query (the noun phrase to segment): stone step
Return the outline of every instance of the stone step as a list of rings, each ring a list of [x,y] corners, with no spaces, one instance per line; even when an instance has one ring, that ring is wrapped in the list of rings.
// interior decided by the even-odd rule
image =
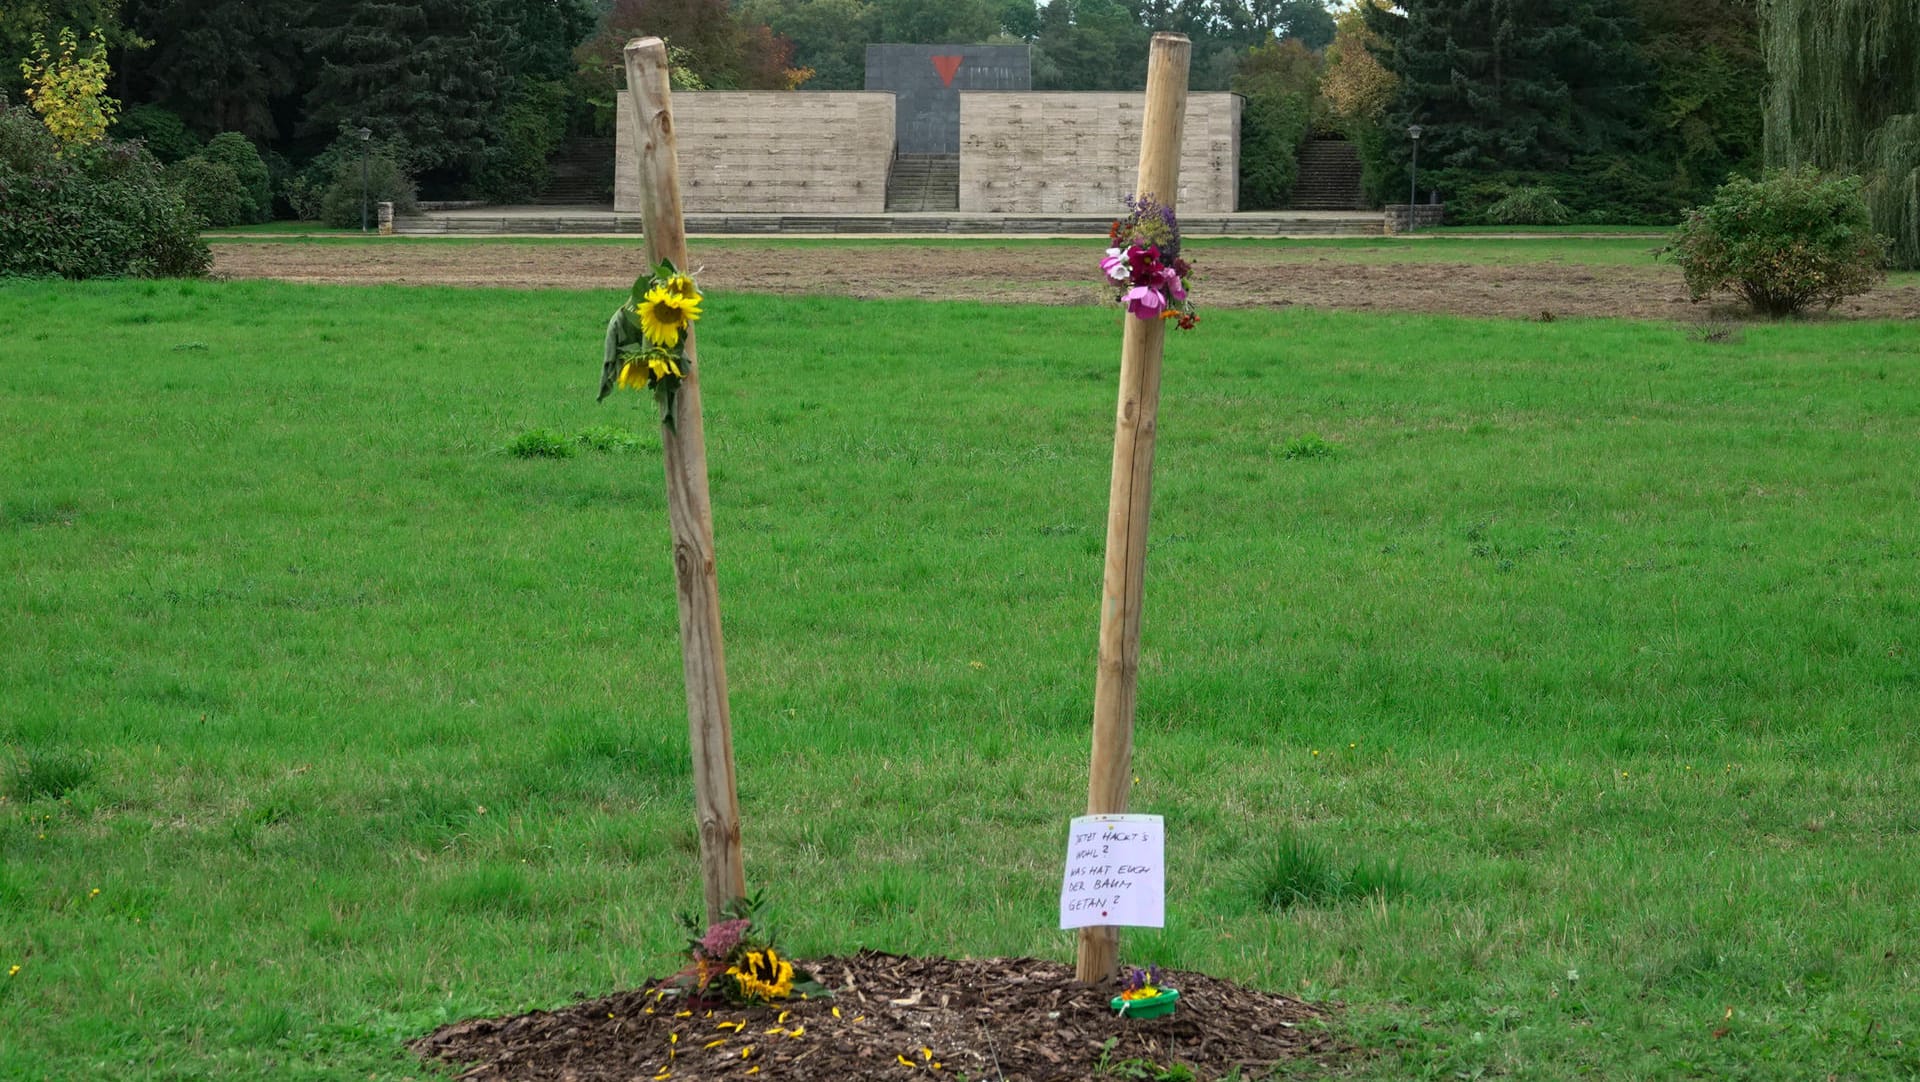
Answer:
[[[706,234],[768,234],[791,233],[844,234],[953,234],[958,235],[1037,234],[1105,238],[1111,215],[978,215],[923,213],[870,215],[688,214],[685,219],[688,232]],[[396,232],[407,234],[524,234],[641,233],[640,215],[605,212],[581,212],[549,215],[503,214],[469,211],[410,215],[396,219]],[[1377,236],[1383,232],[1383,217],[1378,212],[1305,218],[1276,214],[1238,215],[1198,215],[1182,218],[1183,232],[1189,235]]]

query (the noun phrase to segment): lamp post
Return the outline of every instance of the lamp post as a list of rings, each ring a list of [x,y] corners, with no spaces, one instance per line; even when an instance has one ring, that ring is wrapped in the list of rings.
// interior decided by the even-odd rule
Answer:
[[[1408,208],[1407,232],[1412,233],[1416,227],[1417,187],[1417,159],[1419,142],[1423,128],[1418,124],[1409,126],[1407,130],[1412,142],[1412,157],[1410,165],[1410,194]]]
[[[362,144],[362,233],[368,232],[369,184],[368,151],[372,134],[369,128],[361,127],[355,133]]]

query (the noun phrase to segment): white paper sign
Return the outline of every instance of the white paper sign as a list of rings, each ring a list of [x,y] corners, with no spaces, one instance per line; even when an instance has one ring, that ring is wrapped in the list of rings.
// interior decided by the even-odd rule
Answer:
[[[1060,926],[1063,930],[1091,926],[1164,927],[1164,845],[1162,816],[1121,814],[1077,817],[1071,823],[1060,903]]]

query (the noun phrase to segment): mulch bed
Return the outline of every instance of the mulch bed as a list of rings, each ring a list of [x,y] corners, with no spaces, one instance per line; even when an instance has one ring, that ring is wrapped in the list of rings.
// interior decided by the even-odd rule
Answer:
[[[1154,1078],[1154,1072],[1116,1072],[1116,1067],[1186,1067],[1198,1079],[1219,1079],[1236,1069],[1254,1079],[1282,1060],[1327,1060],[1352,1054],[1327,1028],[1328,1009],[1284,996],[1254,991],[1197,973],[1169,972],[1166,982],[1182,993],[1175,1015],[1151,1020],[1121,1019],[1107,1006],[1113,992],[1077,982],[1069,965],[1027,958],[966,960],[907,957],[863,950],[853,957],[832,957],[807,964],[834,995],[767,1008],[690,1010],[654,991],[660,982],[554,1011],[453,1023],[410,1044],[416,1054],[466,1067],[458,1077],[473,1082],[582,1082],[648,1080],[771,1079],[842,1080],[941,1077],[1036,1082],[1091,1079],[1103,1074]]]

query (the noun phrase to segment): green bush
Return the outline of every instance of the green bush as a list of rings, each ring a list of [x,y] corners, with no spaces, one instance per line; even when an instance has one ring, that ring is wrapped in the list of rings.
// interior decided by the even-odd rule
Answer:
[[[1488,221],[1498,224],[1515,225],[1553,225],[1564,224],[1571,220],[1570,211],[1559,201],[1557,190],[1543,185],[1532,185],[1508,189],[1507,194],[1486,209],[1485,214]]]
[[[400,164],[408,157],[403,144],[377,142],[366,144],[346,133],[308,163],[286,186],[285,196],[297,219],[321,222],[341,228],[358,228],[362,220],[362,156],[365,152],[367,221],[370,226],[377,223],[377,207],[380,202],[393,202],[397,213],[411,213],[418,204],[413,179]]]
[[[172,164],[200,152],[201,145],[179,116],[171,111],[155,105],[146,104],[132,107],[119,117],[112,130],[114,137],[126,140],[138,139],[143,142],[147,150],[162,162]]]
[[[1755,311],[1774,316],[1793,314],[1816,301],[1829,308],[1846,296],[1867,292],[1882,276],[1889,242],[1872,231],[1861,177],[1827,178],[1809,166],[1798,170],[1773,172],[1759,182],[1737,177],[1718,189],[1711,204],[1690,210],[1664,251],[1681,267],[1691,298],[1697,301],[1723,289],[1740,295]]]
[[[1301,146],[1309,133],[1309,98],[1303,93],[1269,94],[1255,92],[1247,96],[1242,115],[1242,152],[1239,185],[1239,205],[1242,210],[1276,209],[1289,203],[1298,175],[1298,157]]]
[[[218,228],[250,223],[255,220],[252,205],[239,178],[228,165],[196,155],[166,167],[165,174],[169,184],[193,213],[208,227]]]
[[[484,160],[475,177],[475,189],[482,198],[499,203],[525,202],[537,194],[546,184],[550,176],[549,160],[564,134],[568,106],[567,85],[556,81],[531,81],[506,105],[498,138],[488,147]]]
[[[257,149],[245,136],[235,132],[224,132],[213,137],[201,155],[209,161],[225,165],[231,169],[239,182],[241,195],[246,200],[246,222],[263,222],[271,219],[272,192],[269,169]]]
[[[166,180],[159,162],[138,143],[110,140],[94,147],[70,148],[63,155],[56,139],[29,109],[10,106],[0,97],[0,276],[144,277],[205,275],[212,255],[199,237],[199,221]]]

